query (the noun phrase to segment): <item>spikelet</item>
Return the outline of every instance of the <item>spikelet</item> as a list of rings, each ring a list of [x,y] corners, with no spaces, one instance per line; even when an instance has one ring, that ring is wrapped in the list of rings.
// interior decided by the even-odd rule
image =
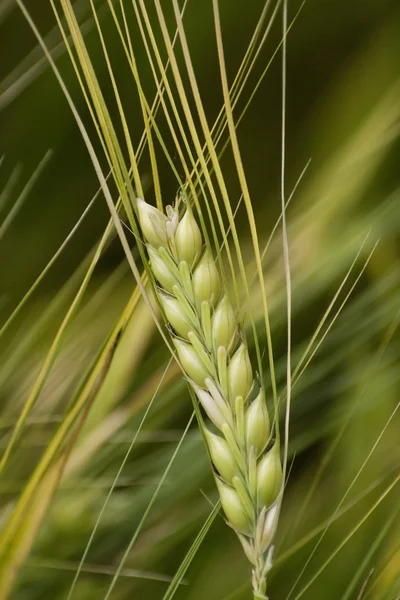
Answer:
[[[177,209],[167,208],[167,216],[139,199],[138,206],[140,224],[148,249],[151,270],[159,285],[157,291],[165,318],[171,328],[178,359],[205,413],[217,429],[216,434],[205,427],[205,439],[215,471],[215,478],[227,522],[237,533],[247,557],[253,565],[253,589],[257,597],[265,597],[267,571],[270,567],[272,543],[279,511],[277,500],[282,490],[282,470],[279,445],[275,442],[272,446],[270,439],[270,423],[264,391],[255,380],[246,344],[234,311],[225,293],[221,296],[221,282],[216,263],[209,248],[204,246],[200,230],[190,207],[186,207],[183,216],[179,219]]]

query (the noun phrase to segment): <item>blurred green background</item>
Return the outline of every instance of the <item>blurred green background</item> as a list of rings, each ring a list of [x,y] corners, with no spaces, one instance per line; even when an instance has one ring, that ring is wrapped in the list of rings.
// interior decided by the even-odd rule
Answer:
[[[294,389],[291,448],[293,464],[277,539],[276,566],[270,575],[270,600],[286,599],[319,537],[304,538],[326,520],[333,519],[291,598],[295,597],[380,497],[399,471],[399,340],[400,120],[400,6],[397,0],[307,0],[288,36],[287,159],[287,191],[292,189],[310,158],[310,163],[288,210],[293,286],[293,355],[295,367],[369,231],[369,237],[324,327],[328,326],[365,264],[364,271],[317,353]],[[99,187],[88,154],[62,93],[18,7],[10,0],[0,0],[0,239],[0,327],[5,323],[82,214]],[[103,502],[169,359],[145,307],[140,305],[121,338],[105,380],[10,597],[20,600],[65,598]],[[118,242],[113,240],[101,256],[75,316],[69,323],[50,373],[0,483],[0,525],[5,523],[15,502],[135,287]],[[73,596],[78,600],[101,599],[175,449],[191,413],[190,397],[173,368],[157,395],[105,511]],[[192,426],[165,480],[113,592],[112,598],[161,599],[217,497],[197,426]],[[0,339],[0,445],[5,448],[14,424],[87,268],[90,254],[107,224],[108,212],[101,194],[71,241]],[[394,600],[400,598],[399,489],[395,487],[301,597],[311,599],[357,599],[372,569],[364,598]],[[261,238],[265,243],[280,213],[279,186],[280,160],[281,62],[276,57],[237,130]],[[190,600],[250,599],[249,566],[233,533],[217,515],[175,597]],[[215,120],[222,102],[211,2],[190,0],[183,20],[209,123]],[[265,3],[221,0],[220,5],[228,74],[232,82]],[[278,230],[266,258],[265,267],[280,390],[285,384],[285,307],[281,243]],[[96,2],[135,145],[142,131],[139,100],[107,7]],[[26,3],[55,57],[89,132],[96,138],[86,107],[59,35],[49,1]],[[116,115],[109,79],[87,0],[78,0],[75,7],[112,115]],[[279,17],[251,73],[238,109],[239,114],[282,36]],[[132,14],[127,7],[138,66],[146,94],[151,102],[155,88]],[[168,164],[160,153],[160,173],[164,202],[172,202],[179,187]],[[221,161],[235,206],[240,194],[229,150]],[[244,213],[239,212],[238,226],[251,277],[254,268]],[[141,177],[152,200],[150,165],[146,155],[141,163]],[[333,443],[334,449],[311,498],[307,494]],[[252,297],[263,344],[261,301],[256,286]],[[183,174],[162,117],[159,125],[179,171]],[[23,190],[45,155],[47,160],[27,194]],[[302,3],[289,1],[289,18],[293,18]],[[171,3],[165,2],[166,16],[173,32]],[[336,520],[335,512],[344,495],[344,514]],[[147,8],[155,22],[152,2]]]

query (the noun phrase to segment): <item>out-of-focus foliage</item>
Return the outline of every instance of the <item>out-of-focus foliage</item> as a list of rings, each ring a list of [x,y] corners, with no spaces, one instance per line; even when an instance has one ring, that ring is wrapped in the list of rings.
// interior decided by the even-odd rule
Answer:
[[[47,275],[5,331],[2,327],[73,227],[99,187],[84,146],[64,98],[25,20],[13,2],[0,3],[0,154],[5,154],[0,167],[0,398],[0,445],[5,450],[16,422],[52,347],[49,371],[37,388],[37,399],[0,479],[0,522],[4,531],[11,512],[54,434],[76,404],[89,380],[88,413],[80,412],[26,510],[25,526],[15,534],[19,571],[11,597],[24,600],[65,598],[96,520],[128,448],[156,391],[153,403],[104,512],[72,597],[80,600],[104,598],[114,572],[161,479],[192,413],[189,395],[176,367],[168,367],[169,355],[144,303],[131,304],[135,286],[118,243],[111,236],[59,340],[53,341],[84,279],[109,217],[101,194]],[[288,36],[287,191],[292,189],[310,158],[310,163],[289,206],[288,219],[293,285],[293,362],[295,368],[361,247],[361,252],[313,346],[306,352],[309,357],[345,301],[343,307],[306,370],[295,371],[290,450],[294,460],[287,489],[268,592],[272,600],[285,600],[317,543],[324,524],[331,522],[290,598],[295,598],[385,492],[399,472],[399,301],[400,145],[400,8],[396,1],[310,1],[305,4]],[[115,586],[112,598],[161,599],[217,499],[209,465],[196,425],[192,425],[182,443]],[[365,598],[394,600],[400,596],[399,489],[395,486],[301,596],[310,599],[357,599],[365,582]],[[260,235],[265,244],[279,214],[281,70],[276,58],[237,129]],[[218,514],[174,597],[189,600],[244,600],[249,597],[248,566],[236,538]],[[210,123],[216,118],[222,102],[211,3],[188,1],[184,22],[202,95]],[[286,319],[281,241],[279,228],[264,259],[279,388],[284,398]],[[234,77],[263,6],[260,2],[220,2],[229,78]],[[97,4],[134,141],[138,143],[142,130],[139,101],[106,5]],[[53,54],[90,132],[92,126],[48,3],[40,2],[29,8]],[[90,11],[90,2],[76,1],[77,13],[112,114],[116,112],[108,75]],[[240,105],[241,109],[280,40],[281,27],[276,23],[249,79]],[[156,91],[134,26],[133,42],[145,92],[151,100]],[[167,161],[160,159],[160,176],[165,203],[172,202],[178,187]],[[250,278],[255,269],[242,207],[236,216]],[[221,160],[225,176],[239,199],[230,152]],[[259,318],[261,345],[265,346],[261,297],[254,285],[253,310]],[[140,168],[144,186],[152,198],[149,160],[145,156]],[[104,367],[93,382],[89,378],[96,358],[104,351]],[[115,347],[112,338],[122,314],[129,318]],[[0,597],[5,597],[9,574],[1,570]],[[289,3],[291,18],[301,5],[294,1]],[[171,150],[165,122],[159,125]],[[174,17],[166,7],[172,31]]]

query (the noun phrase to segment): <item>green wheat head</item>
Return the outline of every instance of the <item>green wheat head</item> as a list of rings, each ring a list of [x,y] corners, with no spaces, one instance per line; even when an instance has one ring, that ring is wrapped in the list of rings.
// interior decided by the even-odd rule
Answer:
[[[216,482],[224,511],[229,525],[234,529],[253,568],[253,587],[256,598],[265,598],[267,572],[271,568],[272,543],[279,513],[278,497],[282,492],[283,479],[279,443],[271,439],[271,430],[264,389],[253,373],[244,335],[223,285],[211,250],[205,244],[189,203],[184,205],[180,217],[178,205],[167,207],[166,215],[138,198],[139,218],[142,232],[147,244],[151,270],[159,285],[156,292],[167,322],[181,367],[200,404],[215,427],[217,434],[200,422],[214,469]]]

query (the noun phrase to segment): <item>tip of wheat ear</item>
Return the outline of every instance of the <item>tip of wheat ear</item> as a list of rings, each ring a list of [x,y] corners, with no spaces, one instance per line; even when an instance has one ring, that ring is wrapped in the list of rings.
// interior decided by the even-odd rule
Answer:
[[[206,414],[217,429],[217,434],[205,428],[205,439],[215,471],[215,477],[222,504],[228,523],[237,533],[247,556],[253,565],[253,585],[255,592],[265,593],[265,577],[270,566],[269,553],[279,511],[276,501],[282,487],[282,470],[279,447],[276,442],[270,447],[270,422],[264,392],[255,381],[247,347],[244,342],[238,343],[240,328],[234,311],[225,293],[221,293],[221,279],[211,250],[204,245],[202,235],[192,210],[187,205],[180,218],[177,208],[168,207],[166,215],[140,199],[137,204],[141,230],[146,242],[150,260],[150,268],[159,285],[157,291],[165,319],[173,329],[172,335],[178,358]]]

